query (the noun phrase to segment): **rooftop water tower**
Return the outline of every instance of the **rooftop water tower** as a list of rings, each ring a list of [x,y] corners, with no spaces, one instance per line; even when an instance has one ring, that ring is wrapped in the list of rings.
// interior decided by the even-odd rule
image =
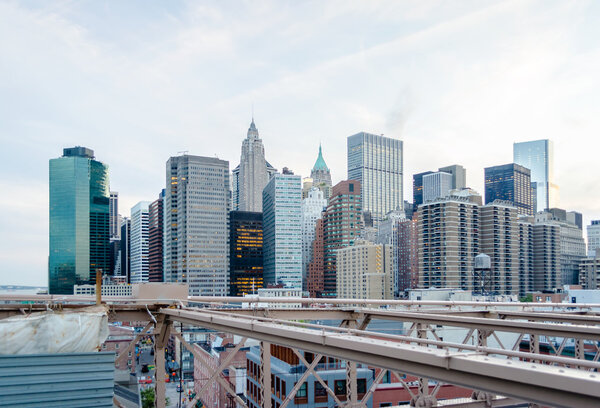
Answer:
[[[490,294],[491,290],[492,279],[491,264],[491,257],[483,253],[478,255],[474,259],[473,286],[473,292],[477,293],[484,296]]]

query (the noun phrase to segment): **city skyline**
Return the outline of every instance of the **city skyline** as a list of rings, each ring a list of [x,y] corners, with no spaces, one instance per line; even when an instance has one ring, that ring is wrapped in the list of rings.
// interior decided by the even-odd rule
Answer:
[[[256,123],[273,166],[281,170],[285,165],[304,177],[309,176],[317,145],[322,142],[334,184],[346,178],[346,136],[364,131],[404,141],[404,200],[412,201],[411,175],[455,162],[468,170],[467,185],[484,194],[483,168],[512,161],[512,143],[547,138],[554,141],[556,180],[561,189],[561,208],[582,212],[586,220],[600,219],[600,191],[594,165],[600,121],[595,116],[594,97],[600,90],[596,76],[600,55],[592,39],[598,37],[594,22],[600,14],[599,5],[507,2],[465,3],[457,8],[411,3],[374,7],[350,4],[240,7],[238,11],[211,5],[152,6],[125,25],[121,17],[132,16],[130,6],[113,3],[105,8],[89,3],[87,4],[0,3],[0,35],[14,40],[1,46],[0,80],[5,91],[0,99],[5,116],[0,123],[2,150],[0,187],[12,194],[1,201],[0,270],[8,272],[0,283],[46,285],[48,248],[48,162],[62,148],[76,145],[90,147],[110,168],[111,191],[119,192],[121,214],[127,217],[135,202],[153,200],[164,186],[164,165],[168,158],[186,149],[192,155],[219,157],[234,166],[239,162],[239,148],[254,105]],[[340,35],[365,17],[377,22],[378,29],[361,28],[342,41]],[[113,21],[114,33],[105,32],[99,21]],[[283,43],[268,42],[275,32],[284,36]],[[277,18],[264,21],[274,9]],[[517,12],[524,16],[523,21],[511,17]],[[264,27],[256,28],[256,21],[266,22]]]

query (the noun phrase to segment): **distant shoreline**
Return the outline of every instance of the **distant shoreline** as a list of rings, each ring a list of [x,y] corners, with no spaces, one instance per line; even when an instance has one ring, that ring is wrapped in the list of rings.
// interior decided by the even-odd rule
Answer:
[[[12,294],[16,293],[21,294],[36,294],[40,291],[47,291],[47,286],[36,286],[14,285],[0,285],[0,294]]]

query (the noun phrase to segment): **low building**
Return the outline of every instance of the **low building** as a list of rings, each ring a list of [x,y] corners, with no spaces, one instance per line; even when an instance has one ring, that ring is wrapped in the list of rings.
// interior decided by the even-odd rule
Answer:
[[[108,284],[106,285],[102,285],[101,290],[103,296],[132,297],[132,285],[128,284]],[[89,295],[94,296],[96,292],[96,286],[87,284],[85,285],[74,285],[74,295]]]
[[[471,291],[447,288],[431,288],[429,289],[413,289],[408,291],[408,299],[415,301],[472,301],[472,296]]]
[[[187,301],[188,284],[174,283],[150,282],[133,284],[119,283],[111,280],[110,283],[102,284],[102,296],[131,297],[138,299],[167,300],[180,299],[178,300]],[[74,285],[74,295],[79,295],[94,296],[96,288],[95,285]]]
[[[212,334],[207,342],[194,345],[201,359],[195,358],[194,363],[194,390],[197,394],[212,375],[212,374],[233,351],[236,345],[234,337],[229,336],[225,337],[218,335]],[[246,354],[250,348],[242,346],[236,353],[226,370],[222,374],[239,396],[243,398],[246,382],[245,376],[246,368]],[[226,389],[217,381],[213,381],[200,395],[200,399],[206,408],[217,408],[235,406],[229,404],[235,396],[230,395]]]
[[[569,303],[588,304],[600,304],[600,290],[589,290],[577,288],[578,284],[576,287],[566,287],[564,293],[565,297],[565,301]]]
[[[272,407],[279,406],[294,387],[304,371],[304,366],[290,348],[271,344],[271,363]],[[312,373],[311,373],[287,406],[292,408],[309,407],[330,407],[335,406],[335,401]],[[346,368],[344,361],[324,356],[315,369],[319,376],[342,402],[347,400]],[[261,363],[259,347],[255,346],[250,348],[246,355],[247,361],[246,395],[249,408],[258,408],[262,406],[260,398],[261,391],[260,372]],[[373,371],[359,364],[357,364],[357,393],[359,400],[363,397],[373,382]],[[312,353],[304,352],[304,357],[310,364],[314,357]],[[373,406],[370,398],[366,405],[369,408]]]
[[[373,408],[396,406],[397,405],[409,405],[411,402],[411,393],[418,396],[418,378],[413,376],[397,373],[402,377],[388,371],[377,386],[373,394],[372,404]],[[441,384],[436,395],[436,399],[443,400],[457,398],[466,398],[472,396],[473,390],[449,384]],[[430,380],[429,385],[429,394],[432,394],[437,383]],[[379,375],[381,369],[374,369],[374,376]],[[410,393],[406,388],[410,388]]]
[[[115,352],[115,359],[118,359],[120,354],[126,351],[127,348],[134,339],[136,335],[135,331],[133,327],[119,326],[109,325],[109,335],[106,341],[102,344],[101,351]],[[117,370],[127,371],[135,373],[136,369],[136,359],[133,351],[129,351],[127,357],[120,360],[118,364],[115,366]]]
[[[249,300],[259,298],[296,298],[301,299],[305,293],[301,289],[295,288],[286,288],[282,286],[275,286],[277,287],[269,286],[271,287],[257,289],[258,290],[256,295],[247,295],[243,297]],[[247,302],[242,303],[242,307],[252,306],[262,308],[301,308],[303,303],[288,303],[266,302],[253,303]]]
[[[546,291],[542,292],[536,292],[532,293],[532,301],[535,303],[562,303],[565,298],[565,294],[561,292],[555,292]]]

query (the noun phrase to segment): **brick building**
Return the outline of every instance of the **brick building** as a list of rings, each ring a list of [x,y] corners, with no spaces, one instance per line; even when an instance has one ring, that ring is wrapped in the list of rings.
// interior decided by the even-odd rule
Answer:
[[[212,334],[207,342],[193,345],[202,357],[200,362],[197,357],[194,360],[194,390],[197,394],[213,373],[224,360],[233,352],[235,345],[233,337],[224,337]],[[227,369],[223,371],[223,375],[237,393],[243,395],[245,390],[246,353],[250,349],[247,347],[241,347],[231,361]],[[232,396],[216,380],[200,395],[200,399],[206,408],[233,408],[236,406]]]

